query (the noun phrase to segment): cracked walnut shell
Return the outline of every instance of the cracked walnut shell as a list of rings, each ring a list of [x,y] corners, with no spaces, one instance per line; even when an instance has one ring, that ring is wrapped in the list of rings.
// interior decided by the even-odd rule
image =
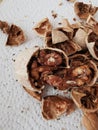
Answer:
[[[78,88],[73,88],[71,93],[72,97],[73,100],[78,107],[79,108],[83,110],[85,112],[94,112],[98,111],[98,84],[96,84],[90,87]]]
[[[37,33],[38,34],[43,37],[45,36],[46,32],[52,29],[52,26],[48,18],[45,18],[43,19],[38,23],[35,25],[34,29]]]
[[[86,18],[90,15],[93,15],[97,12],[98,8],[98,7],[92,7],[92,5],[90,4],[86,4],[82,2],[76,2],[74,5],[74,9],[75,13],[80,17],[78,18],[84,19],[88,19]]]
[[[44,99],[42,101],[42,114],[44,118],[48,120],[55,119],[59,117],[63,114],[65,114],[63,113],[69,114],[74,111],[74,104],[72,100],[65,97],[59,96],[51,96],[53,95],[44,97]]]
[[[25,40],[25,36],[22,29],[19,27],[15,25],[11,25],[8,35],[8,39],[7,40],[6,45],[14,46],[22,44]]]

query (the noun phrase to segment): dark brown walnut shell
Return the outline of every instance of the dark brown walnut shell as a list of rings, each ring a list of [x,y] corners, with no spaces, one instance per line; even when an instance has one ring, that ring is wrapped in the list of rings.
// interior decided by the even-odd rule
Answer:
[[[42,48],[44,49],[39,49],[34,53],[32,53],[32,55],[29,61],[28,62],[27,69],[29,80],[31,84],[31,86],[35,89],[39,91],[42,89],[43,89],[43,87],[45,83],[44,83],[47,76],[54,73],[52,72],[55,71],[60,67],[66,68],[69,67],[68,62],[68,58],[66,54],[62,51],[58,49],[48,48]]]
[[[81,47],[77,44],[71,40],[67,40],[69,39],[67,35],[65,35],[62,31],[61,34],[63,33],[64,36],[61,37],[58,32],[58,36],[57,36],[53,34],[53,38],[51,35],[52,35],[51,32],[48,32],[47,31],[45,40],[46,46],[54,48],[57,48],[63,50],[68,56],[73,54],[76,53],[76,52],[81,50]]]
[[[15,25],[11,25],[8,35],[8,39],[7,40],[6,45],[12,46],[16,46],[22,44],[25,40],[25,36],[23,30],[19,27]]]
[[[0,28],[3,32],[8,34],[10,29],[10,27],[7,22],[3,21],[0,20]]]
[[[86,129],[87,130],[98,130],[98,115],[95,113],[84,113],[83,117],[82,118],[82,122],[84,126]]]
[[[37,33],[38,34],[43,37],[45,36],[46,32],[51,30],[52,28],[52,26],[48,18],[46,18],[42,19],[39,23],[35,24],[37,25],[33,28]]]
[[[49,120],[56,119],[62,115],[62,114],[66,113],[67,115],[74,111],[75,107],[74,109],[74,104],[72,100],[65,97],[57,96],[51,96],[53,95],[45,97],[42,101],[42,114],[45,119]]]
[[[73,88],[71,92],[71,95],[73,100],[77,106],[77,107],[81,109],[85,112],[94,112],[98,111],[98,84],[96,84],[90,87],[86,86],[83,88]]]
[[[88,59],[86,55],[78,54],[75,55],[70,57],[70,72],[71,70],[70,74],[70,78],[71,76],[73,80],[71,80],[76,82],[76,86],[82,86],[86,85],[90,86],[94,85],[98,77],[98,71],[97,66],[93,61]]]
[[[98,35],[96,33],[92,32],[90,32],[86,38],[86,44],[88,49],[90,53],[94,59],[98,60]]]
[[[30,95],[37,100],[40,101],[42,100],[42,93],[40,92],[41,93],[31,90],[32,89],[28,89],[28,87],[24,87],[23,85],[24,90]]]
[[[82,2],[76,2],[74,5],[74,10],[77,16],[78,14],[79,18],[83,19],[87,19],[90,14],[93,15],[97,12],[98,8],[98,7],[94,7],[90,4],[86,4]]]

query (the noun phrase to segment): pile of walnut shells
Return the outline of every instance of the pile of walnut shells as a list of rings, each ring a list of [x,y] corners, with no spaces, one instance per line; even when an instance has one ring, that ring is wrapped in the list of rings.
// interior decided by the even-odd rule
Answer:
[[[74,6],[75,11],[77,15],[81,18],[87,20],[84,22],[79,22],[74,24],[70,24],[67,19],[64,19],[60,27],[54,29],[51,24],[48,18],[44,19],[35,26],[34,29],[45,41],[45,46],[42,48],[36,47],[31,49],[27,49],[27,50],[23,52],[17,57],[15,65],[16,73],[18,79],[22,84],[27,92],[32,96],[38,100],[42,102],[42,114],[44,118],[48,120],[52,119],[56,119],[64,113],[69,114],[75,110],[74,104],[75,102],[76,106],[82,110],[84,115],[82,121],[87,130],[98,130],[98,123],[97,125],[98,118],[98,113],[97,115],[98,109],[98,68],[98,22],[92,17],[96,12],[98,8],[90,5],[85,4],[81,2],[77,2]],[[72,99],[63,96],[53,95],[49,95],[44,97],[43,92],[47,85],[56,89],[60,91],[69,91],[71,95]],[[85,7],[85,10],[81,9]],[[80,5],[82,5],[81,7],[80,9]]]

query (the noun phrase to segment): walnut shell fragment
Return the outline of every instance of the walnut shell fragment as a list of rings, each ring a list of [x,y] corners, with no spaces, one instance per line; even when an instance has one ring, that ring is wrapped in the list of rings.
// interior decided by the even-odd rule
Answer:
[[[30,95],[34,98],[38,100],[39,101],[43,100],[42,99],[42,94],[38,92],[30,90],[30,89],[27,88],[29,87],[24,87],[23,85],[24,90]]]
[[[47,32],[46,35],[45,42],[47,47],[57,48],[60,49],[66,53],[67,55],[68,56],[73,54],[76,53],[76,52],[81,50],[81,47],[77,44],[71,40],[70,41],[68,37],[65,33],[65,36],[63,32],[62,32],[64,36],[62,37],[61,38],[58,34],[58,38],[57,38],[56,34],[54,38],[52,34],[50,33],[52,32]]]
[[[22,29],[19,27],[15,25],[12,25],[10,28],[7,41],[6,44],[7,45],[14,46],[22,44],[25,40],[25,36]]]
[[[43,19],[38,23],[37,24],[34,28],[34,29],[37,33],[38,34],[43,37],[45,36],[46,32],[51,30],[52,28],[52,26],[48,18],[45,18]]]
[[[52,43],[54,44],[63,42],[69,39],[66,35],[66,34],[63,33],[63,32],[56,29],[53,29],[52,32]]]
[[[7,22],[3,21],[0,20],[0,28],[4,33],[8,34],[10,29],[10,27]]]
[[[72,89],[72,92],[71,93],[73,101],[74,101],[78,108],[82,109],[84,112],[94,112],[98,111],[98,85],[96,84],[91,87],[77,88]]]
[[[40,48],[38,47],[34,48],[34,47],[30,49],[26,49],[19,54],[18,55],[15,60],[14,66],[15,70],[15,75],[17,80],[18,78],[18,80],[23,86],[27,86],[28,88],[29,89],[33,91],[36,91],[31,85],[29,80],[28,79],[27,66],[30,59],[33,54],[34,53]]]
[[[63,114],[65,114],[63,113],[69,114],[74,111],[74,104],[72,100],[65,97],[57,96],[51,96],[53,95],[45,97],[42,101],[42,114],[44,118],[48,120],[57,119],[59,117]]]
[[[74,5],[74,10],[77,16],[78,14],[79,18],[84,19],[88,19],[86,18],[90,15],[93,15],[97,12],[98,8],[98,7],[94,7],[90,4],[86,4],[82,2],[76,2]]]
[[[83,125],[85,126],[86,130],[98,130],[98,115],[95,113],[84,113],[82,120]]]
[[[94,59],[98,60],[98,35],[97,35],[93,32],[91,32],[91,34],[90,32],[86,38],[86,44],[88,49],[90,53]]]
[[[87,36],[87,33],[84,29],[80,28],[79,28],[76,33],[73,39],[75,43],[76,42],[82,49],[86,49],[87,48],[86,45],[86,41],[85,40]]]

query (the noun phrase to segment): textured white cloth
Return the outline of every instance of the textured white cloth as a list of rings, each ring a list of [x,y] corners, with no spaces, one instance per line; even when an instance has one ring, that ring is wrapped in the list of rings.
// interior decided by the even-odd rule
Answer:
[[[70,22],[73,22],[73,19],[75,16],[73,9],[73,4],[68,2],[65,0],[2,0],[4,1],[0,3],[0,20],[9,21],[7,22],[11,24],[13,23],[20,26],[24,31],[27,37],[27,41],[22,45],[18,47],[11,47],[5,46],[7,36],[0,31],[0,130],[84,130],[81,126],[81,112],[80,110],[76,110],[75,112],[68,116],[65,115],[61,116],[59,120],[57,120],[47,121],[42,118],[41,111],[41,106],[39,102],[35,100],[24,91],[22,87],[17,81],[15,78],[14,73],[14,69],[13,65],[14,61],[15,58],[18,53],[26,48],[30,48],[36,45],[40,46],[44,44],[44,42],[42,38],[38,37],[34,31],[32,29],[36,22],[40,20],[45,17],[48,17],[53,24],[54,27],[56,27],[62,18],[68,18]],[[51,13],[52,10],[58,14],[58,17],[54,20]],[[93,4],[98,6],[98,1],[96,0],[92,0]],[[63,4],[62,6],[58,6],[61,1]],[[89,1],[90,0],[85,0],[85,2]],[[51,90],[53,93],[55,92]],[[49,89],[48,92],[50,91]]]

